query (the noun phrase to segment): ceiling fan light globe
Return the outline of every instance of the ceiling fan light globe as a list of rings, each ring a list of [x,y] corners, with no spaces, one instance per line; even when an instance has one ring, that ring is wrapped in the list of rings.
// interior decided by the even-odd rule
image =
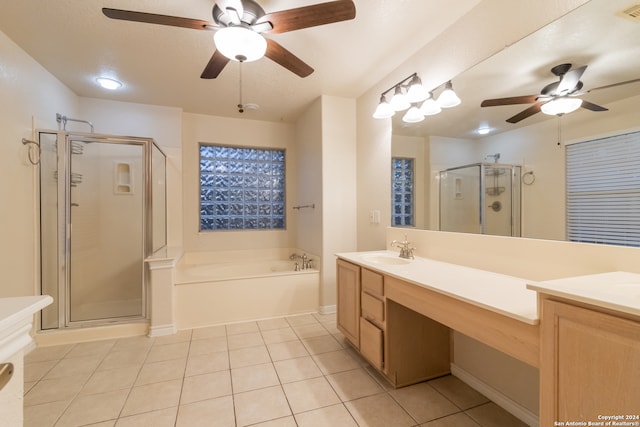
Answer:
[[[544,114],[551,115],[561,115],[569,113],[574,111],[578,109],[582,104],[582,99],[578,98],[560,97],[545,103],[541,106],[541,110]]]
[[[250,29],[240,26],[230,26],[218,30],[214,35],[214,41],[217,49],[226,57],[232,60],[237,61],[249,62],[257,60],[263,57],[266,51],[267,43],[264,37]]]

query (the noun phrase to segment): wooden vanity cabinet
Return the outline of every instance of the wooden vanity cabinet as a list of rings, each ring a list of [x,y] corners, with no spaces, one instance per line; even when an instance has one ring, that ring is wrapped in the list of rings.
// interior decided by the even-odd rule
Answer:
[[[601,415],[640,416],[640,319],[629,315],[620,316],[615,312],[606,312],[598,308],[544,298],[542,304],[540,426],[552,425],[559,421],[570,421],[598,422]],[[620,419],[637,423],[640,419]]]
[[[384,283],[384,277],[382,274],[363,268],[361,270],[361,307],[360,330],[361,334],[360,339],[360,351],[362,356],[372,364],[376,369],[382,371],[384,367],[385,314]]]
[[[338,259],[336,264],[337,294],[337,328],[356,349],[360,349],[360,295],[361,291],[360,278],[360,266]]]

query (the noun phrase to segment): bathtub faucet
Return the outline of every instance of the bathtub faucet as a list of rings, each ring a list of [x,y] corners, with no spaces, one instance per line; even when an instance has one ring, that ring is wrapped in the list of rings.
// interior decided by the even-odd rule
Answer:
[[[295,253],[290,256],[290,260],[296,261],[294,260],[299,259],[302,261],[302,270],[310,269],[312,260],[305,254],[304,252],[302,256]],[[298,265],[297,262],[296,265]]]
[[[415,248],[410,246],[410,242],[407,240],[407,236],[405,235],[404,241],[400,242],[394,239],[391,243],[391,246],[400,248],[399,258],[414,259],[414,253]]]

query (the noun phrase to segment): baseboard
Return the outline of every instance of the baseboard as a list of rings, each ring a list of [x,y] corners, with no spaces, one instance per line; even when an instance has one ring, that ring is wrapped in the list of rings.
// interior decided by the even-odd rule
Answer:
[[[113,339],[146,335],[149,327],[148,321],[123,324],[78,328],[66,328],[51,330],[39,331],[35,334],[34,339],[39,347],[44,347],[56,345],[72,344],[102,340],[107,339]]]
[[[331,314],[336,313],[337,309],[337,306],[334,304],[335,305],[319,306],[318,311],[319,314]]]
[[[514,401],[507,396],[462,368],[452,363],[451,366],[451,373],[474,389],[479,392],[523,422],[532,427],[539,427],[539,417],[528,409]]]
[[[151,326],[149,328],[148,337],[156,337],[177,334],[177,327],[173,324],[166,324],[168,325]]]

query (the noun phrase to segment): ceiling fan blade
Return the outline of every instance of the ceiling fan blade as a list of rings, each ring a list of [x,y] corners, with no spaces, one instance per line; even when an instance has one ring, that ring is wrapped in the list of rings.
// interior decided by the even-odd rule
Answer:
[[[270,39],[267,39],[267,48],[265,56],[301,77],[305,77],[313,73],[314,69],[308,65],[299,58],[286,49],[278,43]]]
[[[580,67],[569,71],[565,74],[561,76],[561,79],[554,95],[564,95],[571,92],[576,88],[580,81],[581,76],[586,71],[587,65]]]
[[[486,107],[507,105],[526,104],[536,102],[538,95],[529,95],[527,96],[521,96],[502,98],[485,100],[481,102],[481,107]]]
[[[544,102],[536,102],[535,104],[506,120],[507,122],[512,123],[516,123],[533,115],[541,111],[541,107]]]
[[[194,19],[171,16],[148,13],[106,8],[102,9],[104,15],[110,18],[114,19],[146,23],[157,24],[201,30],[210,30],[218,26],[215,23]]]
[[[264,32],[271,34],[277,34],[301,29],[321,25],[354,19],[356,14],[355,6],[352,0],[339,0],[280,11],[266,14],[257,21],[258,24],[267,21],[271,22],[273,29]]]
[[[608,109],[599,105],[595,104],[592,103],[585,100],[582,100],[582,102],[581,107],[589,110],[597,112],[604,111],[608,111]]]
[[[633,83],[640,82],[640,78],[636,79],[635,79],[616,83],[608,85],[602,86],[585,91],[585,93],[589,93],[597,90],[606,89],[614,87],[628,84]]]
[[[229,58],[226,57],[216,50],[209,61],[202,73],[200,77],[203,79],[213,79],[217,77],[227,64],[229,62]]]

